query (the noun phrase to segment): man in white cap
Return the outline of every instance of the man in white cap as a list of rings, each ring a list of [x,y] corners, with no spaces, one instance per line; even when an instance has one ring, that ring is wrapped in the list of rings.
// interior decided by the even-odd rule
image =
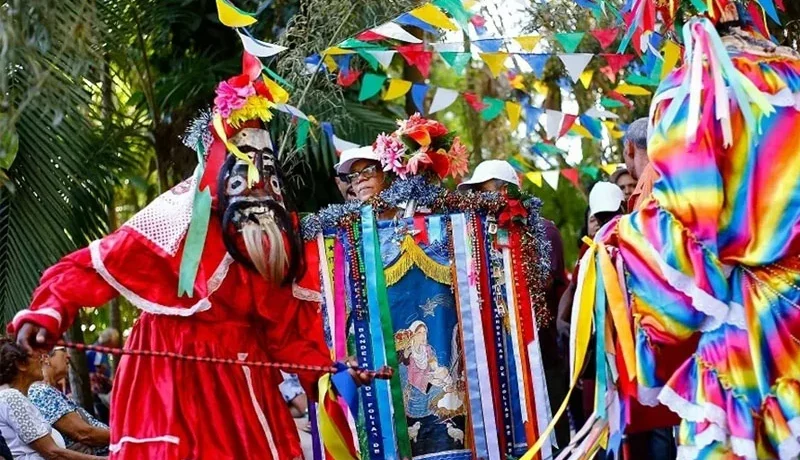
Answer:
[[[620,187],[610,182],[601,181],[596,183],[590,191],[589,198],[590,216],[595,217],[601,227],[617,215],[624,213],[624,194]]]
[[[352,191],[353,199],[365,201],[381,192],[385,187],[385,175],[381,164],[379,155],[373,151],[372,146],[366,146],[343,151],[340,160],[335,166],[337,174],[337,183],[341,192],[343,184],[338,181],[344,182],[349,185]],[[350,199],[347,195],[347,188],[344,192],[345,199]]]
[[[539,328],[544,368],[550,397],[551,407],[557,408],[566,396],[568,385],[568,378],[565,360],[559,359],[556,324],[555,319],[557,315],[559,301],[568,284],[565,268],[562,238],[558,229],[551,220],[543,219],[545,235],[551,245],[550,275],[545,293],[546,304],[553,321],[545,327]],[[487,160],[480,163],[475,169],[471,177],[457,186],[459,190],[499,191],[504,193],[511,187],[519,189],[520,185],[519,177],[515,169],[509,162],[502,160]],[[569,428],[567,420],[563,418],[556,428],[556,434],[559,445],[566,445],[569,440]]]

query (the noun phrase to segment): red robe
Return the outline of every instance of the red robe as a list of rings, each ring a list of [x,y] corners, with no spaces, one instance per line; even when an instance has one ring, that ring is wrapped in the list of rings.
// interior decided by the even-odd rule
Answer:
[[[192,299],[177,296],[178,276],[186,225],[185,202],[191,202],[185,183],[162,196],[160,204],[143,219],[134,219],[111,235],[65,257],[44,273],[29,310],[21,311],[9,327],[13,333],[25,320],[46,328],[55,338],[66,330],[82,307],[100,306],[120,294],[143,311],[124,347],[131,349],[169,351],[188,355],[330,366],[332,362],[324,339],[319,301],[316,250],[307,251],[307,276],[294,286],[278,287],[268,285],[257,273],[232,260],[224,248],[219,221],[212,217]],[[278,369],[199,363],[169,358],[126,356],[122,357],[112,392],[111,423],[112,459],[290,459],[302,456],[295,424],[277,386],[283,380]],[[320,374],[307,371],[298,375],[308,394],[314,396],[313,386]]]

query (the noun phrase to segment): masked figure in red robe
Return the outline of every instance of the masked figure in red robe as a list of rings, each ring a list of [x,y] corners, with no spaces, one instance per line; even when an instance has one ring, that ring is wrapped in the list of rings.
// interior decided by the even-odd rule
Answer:
[[[205,357],[329,366],[333,365],[324,339],[320,313],[317,260],[305,257],[295,214],[282,192],[282,179],[264,123],[270,119],[273,97],[260,77],[261,65],[246,55],[244,73],[219,84],[212,118],[200,124],[205,131],[194,137],[205,160],[194,176],[162,195],[115,232],[67,256],[45,272],[28,308],[17,315],[8,330],[27,346],[54,342],[72,324],[80,308],[101,306],[119,295],[125,298],[142,311],[125,346],[130,349],[162,351]],[[111,452],[114,459],[294,459],[302,456],[295,425],[278,389],[282,379],[278,369],[241,365],[220,365],[159,357],[126,355],[121,359],[113,391],[111,417]],[[310,396],[319,372],[299,372],[299,378]]]

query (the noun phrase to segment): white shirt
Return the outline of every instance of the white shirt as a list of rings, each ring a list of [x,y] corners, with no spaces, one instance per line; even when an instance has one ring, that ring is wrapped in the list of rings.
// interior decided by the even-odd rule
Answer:
[[[0,388],[0,431],[15,460],[44,460],[29,444],[48,435],[52,436],[55,443],[60,447],[64,448],[64,441],[61,435],[46,422],[37,408],[19,391],[10,387]]]

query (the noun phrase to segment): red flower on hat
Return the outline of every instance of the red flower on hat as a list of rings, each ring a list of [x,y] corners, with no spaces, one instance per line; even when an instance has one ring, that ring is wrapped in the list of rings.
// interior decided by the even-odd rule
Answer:
[[[436,121],[423,118],[419,113],[415,113],[408,120],[401,124],[400,129],[401,134],[408,136],[422,147],[428,147],[431,143],[433,138],[440,137],[448,133],[447,127]]]

